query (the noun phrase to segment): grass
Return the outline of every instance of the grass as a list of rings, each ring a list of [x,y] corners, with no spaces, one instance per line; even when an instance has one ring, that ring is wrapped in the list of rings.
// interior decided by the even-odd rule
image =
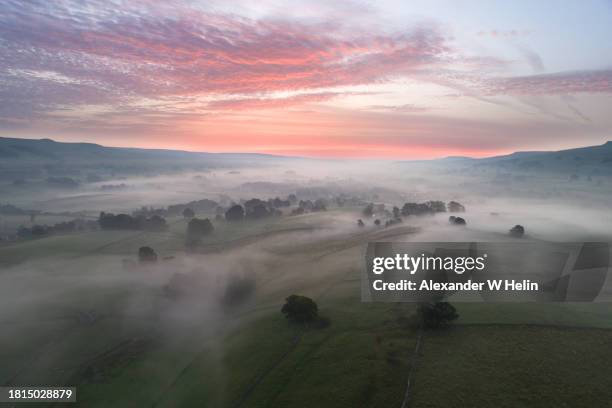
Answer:
[[[175,306],[164,297],[161,288],[171,275],[143,269],[124,269],[121,259],[135,259],[138,246],[151,245],[161,256],[177,256],[176,261],[160,264],[170,272],[181,267],[186,221],[179,217],[169,220],[170,228],[166,232],[100,231],[39,239],[0,247],[0,278],[10,283],[0,288],[0,294],[8,298],[0,332],[0,382],[20,384],[76,384],[79,388],[79,406],[88,407],[238,407],[398,407],[402,401],[417,332],[409,323],[415,308],[410,304],[361,303],[359,275],[362,244],[372,238],[365,232],[355,235],[351,231],[324,237],[298,229],[328,226],[329,213],[231,224],[215,222],[215,233],[205,239],[204,246],[216,250],[193,259],[195,268],[209,269],[236,259],[248,243],[257,249],[239,264],[256,275],[256,294],[238,309],[214,311],[223,317],[211,323],[205,319],[209,309],[194,309],[193,316],[183,321],[180,316],[166,317]],[[607,351],[612,344],[611,331],[592,328],[612,328],[612,306],[601,304],[457,304],[461,316],[454,329],[426,334],[422,357],[416,372],[413,407],[460,406],[563,406],[563,402],[605,405],[611,396],[604,383],[609,374]],[[332,319],[327,329],[304,329],[290,325],[278,311],[285,297],[293,293],[308,295],[317,301],[321,314]],[[541,327],[533,324],[579,326],[584,329]],[[8,294],[37,292],[37,299]],[[297,240],[308,236],[307,245]]]
[[[609,406],[612,392],[609,386],[612,369],[610,365],[610,348],[612,344],[612,331],[596,329],[575,329],[535,326],[493,326],[460,326],[436,332],[428,332],[425,336],[414,388],[412,407],[426,408],[456,406],[483,407],[568,407],[587,406],[598,407]]]

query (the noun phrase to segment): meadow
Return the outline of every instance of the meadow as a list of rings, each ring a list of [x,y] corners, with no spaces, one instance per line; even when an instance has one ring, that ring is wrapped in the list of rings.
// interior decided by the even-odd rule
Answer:
[[[419,351],[414,353],[419,332],[414,323],[415,307],[411,304],[362,303],[358,294],[363,245],[382,236],[388,239],[416,239],[420,230],[403,225],[386,229],[358,229],[347,221],[360,215],[353,211],[338,210],[317,214],[245,222],[240,225],[215,221],[215,230],[197,253],[184,253],[186,221],[181,218],[169,219],[170,228],[163,232],[98,231],[49,237],[0,247],[2,264],[2,297],[12,301],[3,303],[2,321],[0,381],[5,384],[68,384],[78,386],[78,407],[132,406],[177,407],[185,406],[252,407],[276,406],[375,407],[401,406],[405,396],[407,377],[411,377],[410,407],[469,406],[549,406],[587,400],[596,407],[609,399],[611,391],[604,386],[610,373],[608,354],[611,338],[611,307],[606,304],[457,304],[460,318],[452,328],[424,333]],[[285,297],[295,292],[312,297],[332,323],[326,328],[307,328],[289,323],[279,311]],[[216,302],[220,276],[237,271],[256,275],[256,293],[243,304],[227,308]],[[175,272],[201,273],[202,291],[194,298],[169,300],[163,290]],[[164,259],[154,266],[133,265],[139,245],[152,245]],[[580,381],[580,388],[569,386],[571,381]]]

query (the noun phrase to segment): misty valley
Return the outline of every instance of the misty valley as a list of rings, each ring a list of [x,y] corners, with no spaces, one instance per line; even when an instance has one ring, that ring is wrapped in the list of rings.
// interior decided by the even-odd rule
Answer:
[[[434,242],[441,241],[532,242],[611,241],[612,144],[553,152],[524,152],[482,159],[456,157],[425,161],[358,161],[298,158],[253,154],[220,154],[105,147],[93,144],[0,138],[0,382],[2,386],[48,385],[77,387],[77,402],[65,406],[98,407],[313,407],[401,407],[409,394],[411,407],[482,406],[514,406],[515,394],[521,394],[521,406],[605,406],[611,399],[612,304],[604,303],[459,303],[424,309],[416,303],[362,303],[359,281],[368,242]],[[32,406],[64,406],[59,402]]]

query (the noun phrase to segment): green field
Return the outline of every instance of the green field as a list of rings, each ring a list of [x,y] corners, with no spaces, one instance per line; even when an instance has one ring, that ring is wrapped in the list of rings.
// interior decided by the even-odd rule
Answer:
[[[15,294],[0,315],[0,383],[14,385],[77,385],[79,403],[66,406],[97,407],[401,407],[409,374],[412,380],[410,407],[466,406],[538,407],[547,406],[605,406],[612,397],[609,350],[612,345],[612,307],[606,304],[457,304],[461,316],[453,328],[425,333],[417,360],[414,354],[418,331],[413,322],[415,307],[410,304],[361,303],[359,277],[363,245],[371,239],[408,237],[414,230],[406,226],[382,230],[335,228],[331,219],[343,213],[333,212],[236,224],[217,222],[213,233],[196,253],[184,253],[186,221],[172,218],[167,232],[100,231],[45,238],[0,247],[0,295]],[[318,303],[321,314],[331,319],[331,326],[321,329],[290,325],[279,312],[285,297],[296,292],[311,297]],[[239,305],[227,308],[217,302],[225,278],[234,273],[249,273],[257,277],[255,294]],[[195,274],[202,282],[196,297],[172,300],[164,295],[164,287],[176,272]],[[138,247],[145,245],[153,246],[163,259],[152,267],[133,265]]]

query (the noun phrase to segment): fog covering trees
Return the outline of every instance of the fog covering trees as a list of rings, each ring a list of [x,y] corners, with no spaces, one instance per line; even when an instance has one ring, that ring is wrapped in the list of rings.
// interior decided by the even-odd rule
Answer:
[[[167,224],[165,219],[159,215],[155,215],[148,217],[140,215],[138,216],[133,216],[126,214],[116,214],[101,212],[98,219],[98,222],[101,228],[107,230],[141,230],[162,231],[167,229]]]
[[[194,211],[190,208],[185,208],[183,211],[183,217],[187,219],[193,218],[195,215]]]
[[[450,201],[447,206],[449,212],[465,212],[465,206],[455,201]]]
[[[469,206],[470,228],[453,228],[452,237],[457,240],[508,239],[508,229],[520,220],[537,239],[609,234],[611,224],[607,208],[599,212],[598,205],[609,199],[609,187],[604,177],[602,188],[591,182],[590,190],[579,191],[581,180],[574,182],[572,192],[544,178],[517,179],[510,173],[505,183],[489,181],[508,170],[490,172],[466,169],[463,173],[442,168],[412,169],[402,164],[364,171],[353,165],[330,168],[310,163],[292,176],[276,169],[241,169],[240,173],[210,172],[195,180],[191,173],[161,174],[125,180],[132,188],[100,194],[95,186],[79,186],[79,190],[51,189],[47,196],[39,192],[35,179],[28,177],[28,185],[19,188],[3,185],[3,201],[18,195],[13,204],[43,211],[35,222],[50,224],[45,211],[86,211],[95,224],[99,211],[126,215],[146,203],[148,212],[129,216],[134,219],[164,216],[170,206],[176,218],[167,221],[188,228],[182,219],[185,203],[204,201],[207,217],[213,217],[218,208],[228,209],[255,196],[269,208],[275,207],[286,197],[294,207],[284,207],[285,213],[305,207],[295,207],[300,200],[312,211],[318,198],[327,201],[329,212],[300,217],[270,217],[260,222],[246,221],[232,225],[220,220],[210,240],[218,245],[213,253],[199,254],[195,251],[184,251],[183,231],[122,233],[103,231],[2,246],[0,263],[13,262],[0,277],[3,318],[12,328],[6,335],[8,347],[25,339],[35,345],[4,358],[30,361],[24,371],[46,373],[51,365],[75,354],[75,347],[90,352],[80,360],[74,359],[74,367],[88,364],[89,356],[101,355],[124,340],[161,334],[155,341],[165,347],[176,346],[176,356],[190,357],[184,344],[191,344],[199,354],[204,344],[215,344],[209,355],[230,356],[246,350],[226,347],[225,327],[230,327],[239,344],[254,333],[243,322],[252,313],[264,320],[260,328],[276,327],[285,296],[292,293],[320,293],[319,289],[342,281],[348,290],[360,291],[354,281],[342,279],[342,274],[363,261],[358,245],[335,253],[332,248],[343,248],[347,241],[367,240],[371,234],[388,234],[391,238],[440,241],[449,236],[448,214],[433,212],[441,206],[425,204],[432,198],[455,199]],[[357,227],[357,217],[362,217],[371,228],[373,219],[389,220],[381,213],[367,219],[360,214],[363,207],[370,202],[385,203],[393,217],[403,216],[401,203],[423,204],[422,218],[409,211],[402,231],[416,225],[415,235],[392,236],[393,231]],[[82,344],[81,330],[63,330],[73,324],[73,311],[79,315],[113,316],[85,329],[94,335],[102,334],[99,341]],[[158,263],[131,269],[123,264],[124,258],[134,259],[139,247],[149,246],[160,255]],[[441,327],[451,322],[447,308],[433,305],[432,321]],[[1,225],[10,224],[14,218],[30,228],[27,212],[4,216]],[[369,319],[377,324],[390,319],[386,311],[379,314],[372,309]],[[362,331],[363,321],[356,326],[339,312],[347,329]],[[244,181],[267,180],[266,186],[241,187]],[[59,318],[40,324],[40,311]],[[346,292],[335,287],[326,292],[331,299]],[[223,364],[218,371],[233,377],[237,372]],[[45,359],[27,359],[32,350],[45,354]],[[156,353],[151,353],[146,366],[157,366]],[[173,366],[158,366],[174,378]],[[310,230],[285,232],[297,226],[306,225]],[[325,306],[336,313],[337,302],[329,301]],[[286,333],[273,337],[285,346]],[[123,176],[120,163],[115,169],[118,181]],[[174,260],[161,261],[161,255],[176,255]],[[58,332],[63,342],[48,342]],[[102,169],[104,180],[111,178],[110,170]],[[26,195],[28,188],[37,189],[30,200]],[[238,220],[244,220],[244,210],[238,205],[239,212]],[[133,379],[139,385],[147,372]],[[307,325],[312,328],[322,319],[318,318]],[[10,364],[2,364],[8,377]],[[164,291],[174,299],[164,299]],[[43,364],[57,356],[53,364]],[[68,323],[57,327],[56,322]]]

